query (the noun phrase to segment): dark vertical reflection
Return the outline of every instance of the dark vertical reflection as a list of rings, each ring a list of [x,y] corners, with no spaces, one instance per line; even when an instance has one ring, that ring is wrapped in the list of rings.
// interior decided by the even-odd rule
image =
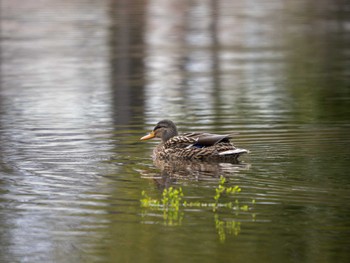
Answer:
[[[211,0],[210,4],[211,6],[211,16],[210,33],[212,41],[211,47],[212,69],[212,79],[214,88],[213,91],[214,103],[214,107],[215,111],[217,111],[216,115],[219,116],[221,115],[220,108],[221,110],[220,104],[221,106],[220,95],[220,88],[221,84],[220,79],[221,72],[220,63],[220,42],[218,34],[219,24],[219,1]]]
[[[111,17],[110,44],[111,88],[113,92],[113,96],[114,118],[115,124],[120,125],[128,124],[136,115],[138,119],[142,116],[144,108],[144,94],[143,90],[144,84],[144,64],[143,60],[144,54],[144,42],[145,8],[146,4],[144,0],[111,0],[110,17]]]
[[[220,58],[219,60],[220,44],[218,35],[219,19],[219,1],[212,0],[211,3],[211,16],[210,33],[212,41],[211,49],[212,51],[212,70],[214,85],[217,89],[220,85],[220,80],[219,76],[220,70]]]
[[[323,1],[317,4],[310,1],[302,3],[299,8],[299,12],[301,19],[293,21],[293,24],[299,26],[300,29],[297,36],[290,34],[286,36],[290,50],[289,54],[287,58],[288,63],[286,75],[288,80],[287,86],[289,94],[299,103],[295,105],[294,111],[297,119],[304,121],[331,121],[348,122],[349,116],[346,109],[349,109],[349,100],[343,100],[350,95],[348,70],[349,60],[349,50],[350,40],[349,35],[344,26],[349,20],[349,14],[343,11],[344,4],[340,1]]]

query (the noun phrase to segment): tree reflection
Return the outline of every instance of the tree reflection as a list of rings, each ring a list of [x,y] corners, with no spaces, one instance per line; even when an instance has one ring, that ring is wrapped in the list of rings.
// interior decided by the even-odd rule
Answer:
[[[132,1],[124,0],[111,0],[110,5],[110,17],[112,23],[110,29],[110,50],[111,86],[113,97],[114,118],[115,124],[122,125],[130,124],[131,120],[136,116],[143,117],[144,107],[144,94],[143,90],[144,84],[144,44],[145,24],[145,13],[146,1],[142,0],[136,0]]]

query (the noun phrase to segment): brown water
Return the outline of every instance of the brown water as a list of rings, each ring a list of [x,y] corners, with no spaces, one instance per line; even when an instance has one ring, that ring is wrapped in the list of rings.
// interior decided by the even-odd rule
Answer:
[[[259,1],[126,1],[111,1],[1,0],[0,172],[0,262],[350,262],[350,220],[350,5],[345,1],[285,1],[281,0]],[[165,117],[177,123],[180,131],[237,132],[234,143],[251,151],[239,164],[223,163],[198,163],[154,164],[149,156],[157,142],[140,142],[139,138]],[[178,215],[164,213],[161,209],[140,208],[141,191],[145,191],[151,198],[160,199],[163,189],[170,186],[182,188],[186,202],[200,202],[202,206],[181,207]],[[239,194],[224,197],[221,202],[236,201],[249,207],[247,211],[222,208],[215,212],[210,208],[220,176],[226,176],[226,187],[238,185],[242,190]]]

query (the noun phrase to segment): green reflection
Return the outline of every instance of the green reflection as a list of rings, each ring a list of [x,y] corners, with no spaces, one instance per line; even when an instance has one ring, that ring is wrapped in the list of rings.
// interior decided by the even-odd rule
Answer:
[[[235,220],[225,221],[220,219],[218,214],[216,214],[214,215],[215,227],[219,237],[220,242],[225,242],[227,234],[232,235],[238,236],[241,230],[241,222]]]
[[[176,189],[172,187],[167,188],[169,189],[164,189],[161,200],[153,199],[147,195],[145,191],[142,191],[141,207],[148,208],[155,208],[156,210],[163,211],[164,224],[169,226],[180,225],[182,221],[183,217],[183,212],[179,211],[180,207],[183,203],[181,205],[182,196],[183,198],[182,188]]]
[[[193,202],[183,201],[184,194],[181,187],[177,188],[171,187],[163,190],[162,197],[161,199],[156,199],[151,197],[144,191],[141,192],[142,197],[140,200],[141,206],[144,210],[142,214],[143,218],[147,216],[147,209],[154,211],[163,212],[163,223],[167,226],[181,226],[184,216],[185,208],[211,208],[214,215],[215,228],[218,234],[220,242],[225,242],[227,235],[233,235],[237,236],[241,230],[241,222],[237,221],[232,215],[224,220],[220,218],[219,210],[227,210],[231,212],[235,211],[234,216],[237,217],[240,212],[250,212],[252,209],[252,205],[256,204],[253,199],[250,206],[246,204],[242,205],[237,198],[233,201],[225,201],[224,199],[237,194],[241,192],[241,188],[238,186],[234,186],[230,187],[226,185],[227,182],[225,177],[221,176],[218,185],[215,189],[215,193],[213,197],[214,202],[207,202],[200,200]],[[255,218],[254,213],[251,218]]]

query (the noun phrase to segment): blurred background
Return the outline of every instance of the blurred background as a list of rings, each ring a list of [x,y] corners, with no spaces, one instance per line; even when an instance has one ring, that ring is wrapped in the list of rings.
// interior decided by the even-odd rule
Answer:
[[[350,180],[348,175],[350,156],[350,4],[344,0],[166,0],[25,0],[1,0],[0,43],[1,59],[0,104],[0,262],[225,262],[349,262],[350,228]],[[238,164],[184,164],[169,170],[154,163],[150,156],[157,142],[138,142],[140,138],[163,118],[173,119],[180,131],[204,131],[218,133],[236,132],[235,145],[252,151]],[[237,198],[243,203],[255,202],[248,212],[221,211],[217,214],[222,222],[236,222],[235,232],[227,228],[220,229],[209,208],[183,209],[183,219],[171,227],[159,211],[143,211],[140,207],[141,191],[145,191],[157,199],[167,186],[182,187],[186,198],[210,202],[221,175],[226,176],[228,185],[239,185],[243,191]]]

